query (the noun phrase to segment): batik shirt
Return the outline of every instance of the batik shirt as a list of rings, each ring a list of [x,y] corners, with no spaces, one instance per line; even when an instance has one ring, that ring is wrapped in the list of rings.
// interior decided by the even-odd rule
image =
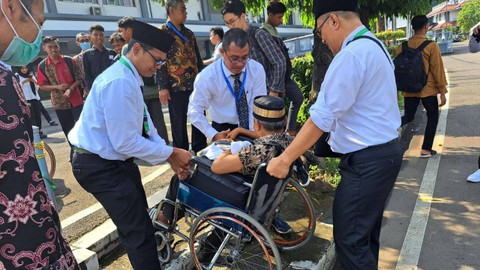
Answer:
[[[157,73],[157,81],[160,89],[166,89],[173,92],[188,91],[193,91],[193,85],[196,75],[203,69],[203,62],[201,58],[194,33],[183,25],[179,31],[188,41],[183,40],[172,28],[165,24],[159,27],[168,32],[175,38],[175,42],[171,49],[167,55],[167,61],[165,65],[163,65]]]
[[[285,149],[292,141],[292,137],[285,133],[277,133],[275,134],[268,135],[255,140],[252,145],[242,148],[238,154],[240,160],[244,167],[241,171],[242,174],[253,177],[259,165],[272,159],[277,155],[277,148],[271,142],[275,142],[279,144]]]
[[[0,64],[0,203],[0,269],[43,269],[48,270],[59,269],[66,270],[79,268],[70,248],[60,233],[60,221],[55,208],[48,197],[47,193],[34,152],[32,129],[29,109],[19,84],[10,71]]]

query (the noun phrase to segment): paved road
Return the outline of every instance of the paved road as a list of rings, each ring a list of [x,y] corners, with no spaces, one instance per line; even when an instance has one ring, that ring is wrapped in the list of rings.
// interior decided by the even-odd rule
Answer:
[[[379,269],[443,269],[447,270],[460,269],[480,269],[480,260],[478,250],[480,243],[480,184],[473,184],[466,181],[467,176],[477,169],[477,161],[480,151],[480,54],[470,54],[464,42],[455,44],[454,53],[443,57],[449,80],[449,101],[448,108],[442,110],[434,147],[441,154],[434,158],[420,160],[419,156],[426,117],[423,112],[421,124],[414,128],[414,133],[409,150],[405,153],[403,166],[386,210],[381,239],[381,248]]]
[[[49,137],[43,140],[51,147],[55,154],[57,167],[54,177],[54,182],[58,188],[55,191],[59,214],[63,226],[65,227],[64,221],[73,216],[97,203],[95,198],[81,188],[73,176],[69,159],[69,146],[61,129],[60,125],[56,126],[49,126],[42,116],[43,126],[43,130]],[[153,166],[140,161],[138,162],[143,180],[149,178],[152,180],[144,186],[146,187],[147,196],[156,192],[169,183],[170,174],[165,174],[158,177],[158,171],[164,171],[165,164]],[[96,215],[93,215],[89,218],[81,222],[81,226],[72,226],[71,230],[69,229],[64,232],[69,242],[81,236],[103,222],[108,218],[104,210]],[[49,107],[49,102],[44,102],[52,118],[58,123],[57,117],[53,109]],[[169,129],[169,117],[167,112],[165,117]]]
[[[480,108],[480,54],[469,54],[466,49],[466,43],[455,44],[454,54],[444,56],[445,67],[448,71],[450,84],[449,89],[450,93],[448,110],[442,110],[440,122],[445,122],[446,126],[439,125],[439,133],[446,136],[437,136],[434,147],[441,154],[434,158],[422,159],[418,158],[423,137],[423,131],[426,118],[424,114],[418,126],[413,125],[413,136],[409,149],[405,154],[402,169],[386,210],[381,242],[382,246],[379,265],[379,269],[475,269],[480,268],[480,260],[477,255],[480,244],[480,184],[472,184],[465,181],[466,177],[475,170],[480,147],[480,117],[478,117]],[[55,152],[57,159],[56,185],[60,188],[56,191],[62,221],[97,202],[79,186],[73,177],[68,159],[68,145],[60,128],[47,126],[43,129],[50,136],[46,140]],[[147,193],[153,193],[158,188],[168,183],[168,177],[157,177],[147,185]],[[160,167],[141,165],[141,174],[145,178]],[[422,186],[422,195],[418,195]],[[53,111],[51,116],[56,118]]]

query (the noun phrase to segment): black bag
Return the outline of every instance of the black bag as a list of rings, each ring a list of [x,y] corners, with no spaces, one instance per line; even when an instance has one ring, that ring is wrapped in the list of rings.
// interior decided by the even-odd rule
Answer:
[[[419,47],[415,49],[408,47],[407,41],[402,43],[402,52],[393,60],[395,67],[395,75],[397,87],[399,91],[415,93],[421,91],[427,82],[428,76],[424,69],[424,65],[422,52],[424,48],[433,41],[427,40],[422,43]]]
[[[340,157],[343,155],[340,153],[333,152],[329,144],[328,143],[328,139],[330,135],[330,133],[328,132],[324,132],[317,142],[314,147],[314,155],[320,157]]]
[[[211,196],[238,208],[245,209],[250,190],[250,188],[242,183],[245,181],[252,182],[252,179],[239,173],[235,173],[219,175],[216,174],[211,171],[211,161],[206,158],[195,158],[196,168],[192,176],[188,181],[189,184]]]
[[[269,58],[265,54],[259,44],[256,37],[257,31],[262,30],[266,32],[272,37],[275,42],[280,48],[285,59],[286,63],[285,82],[289,81],[291,79],[292,69],[292,64],[289,55],[288,50],[289,50],[285,45],[281,38],[275,37],[270,34],[266,29],[255,27],[252,26],[253,30],[254,31],[251,39],[249,39],[253,42],[253,46],[263,54],[269,62]]]
[[[75,81],[76,81],[74,69],[73,59],[69,56],[63,56],[66,64],[74,80]],[[38,65],[39,69],[43,76],[47,79],[49,85],[50,84],[51,84],[46,73],[46,62],[48,58],[44,58]],[[84,86],[83,85],[84,82],[83,82],[78,86],[81,96],[83,97],[85,90]]]
[[[66,64],[71,74],[74,79],[74,81],[76,80],[74,70],[73,64],[73,60],[71,57],[67,56],[63,56]],[[47,80],[49,84],[51,84],[46,73],[46,62],[48,58],[44,58],[38,65],[40,70],[42,74]]]

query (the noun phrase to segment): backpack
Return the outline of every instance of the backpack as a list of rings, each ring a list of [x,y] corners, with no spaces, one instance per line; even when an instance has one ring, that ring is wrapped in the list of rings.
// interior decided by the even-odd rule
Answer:
[[[73,65],[73,61],[71,57],[67,56],[63,56],[66,64],[71,74],[75,81],[75,75]],[[49,58],[44,58],[38,65],[38,66],[41,72],[47,80],[50,85],[51,83],[49,80],[47,75],[46,74],[46,60]]]
[[[67,56],[63,56],[66,64],[75,82],[75,79],[76,81],[73,64],[73,60],[71,57]],[[48,77],[45,72],[46,70],[46,60],[49,58],[44,58],[38,65],[39,69],[47,80],[50,85],[50,83]],[[85,90],[84,82],[82,82],[78,87],[81,95],[83,98]]]
[[[272,36],[266,29],[256,27],[252,27],[254,31],[252,37],[254,37],[250,40],[253,41],[253,44],[265,57],[268,61],[268,58],[264,53],[261,47],[260,47],[256,37],[256,34],[258,30],[262,30],[266,32],[270,35],[280,48],[285,58],[286,64],[285,81],[286,83],[289,79],[290,80],[292,72],[292,66],[289,55],[288,50],[289,50],[285,45],[282,40],[282,39]]]
[[[402,43],[402,52],[393,60],[395,67],[395,77],[398,91],[400,91],[413,93],[420,92],[427,83],[428,76],[424,69],[424,65],[422,52],[425,47],[429,45],[432,41],[428,40],[425,41],[416,49],[408,47],[407,41]]]

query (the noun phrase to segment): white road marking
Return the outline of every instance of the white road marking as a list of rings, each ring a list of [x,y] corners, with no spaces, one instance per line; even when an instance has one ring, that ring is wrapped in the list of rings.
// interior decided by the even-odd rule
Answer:
[[[446,93],[447,102],[441,109],[436,134],[433,145],[437,146],[438,154],[429,158],[424,174],[413,213],[400,253],[397,263],[396,270],[418,270],[418,263],[430,212],[432,200],[425,200],[425,198],[433,198],[433,194],[435,186],[444,143],[449,105],[449,94]],[[445,71],[447,75],[447,82],[448,80],[448,73]]]
[[[103,208],[101,204],[99,203],[95,203],[95,204],[69,217],[61,221],[62,227],[64,229],[72,225],[76,222],[86,217]],[[150,182],[158,177],[170,169],[170,165],[168,163],[161,166],[149,175],[146,177],[142,179],[142,184],[144,185]]]

